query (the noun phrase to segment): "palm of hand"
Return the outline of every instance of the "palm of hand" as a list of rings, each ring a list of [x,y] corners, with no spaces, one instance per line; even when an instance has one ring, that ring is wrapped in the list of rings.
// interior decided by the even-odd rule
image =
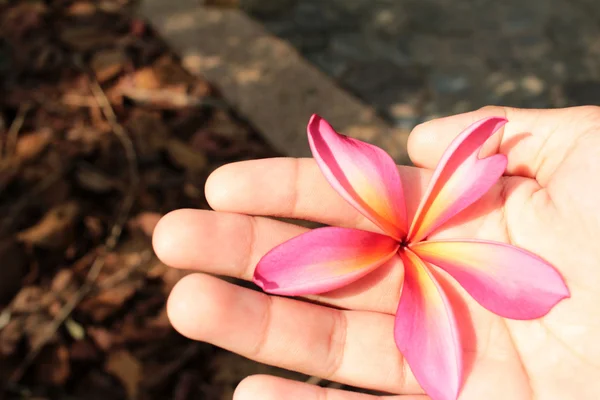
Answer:
[[[522,366],[506,372],[514,378],[509,380],[522,398],[556,399],[571,398],[577,392],[577,398],[596,398],[600,392],[600,383],[596,378],[600,373],[600,313],[598,309],[600,302],[600,271],[598,267],[600,251],[595,238],[600,237],[600,188],[597,184],[600,171],[600,119],[597,112],[589,114],[586,109],[579,109],[573,119],[548,127],[543,137],[524,137],[522,141],[533,140],[545,142],[540,150],[529,155],[531,163],[513,167],[520,168],[522,173],[533,177],[507,177],[502,191],[505,196],[505,204],[499,204],[497,215],[490,214],[487,218],[501,218],[506,228],[505,232],[486,232],[482,226],[481,236],[499,235],[504,241],[529,249],[554,264],[562,273],[571,291],[571,299],[560,304],[545,318],[532,321],[510,321],[488,316],[490,325],[497,335],[506,335],[508,347],[504,349],[506,356],[514,358],[514,364]],[[504,390],[498,398],[518,398],[509,396]],[[565,135],[572,135],[571,140],[565,140]],[[482,379],[477,385],[487,385]],[[502,346],[501,339],[495,344]]]
[[[490,148],[491,152],[501,151],[509,156],[508,176],[479,201],[447,223],[435,236],[459,238],[482,238],[507,242],[532,251],[554,264],[564,275],[573,297],[561,303],[546,317],[535,321],[509,321],[493,315],[466,297],[452,296],[451,300],[473,328],[463,333],[468,371],[461,398],[562,399],[578,392],[578,398],[591,398],[600,392],[600,384],[594,382],[599,370],[600,346],[596,339],[600,334],[596,305],[600,303],[600,253],[591,238],[600,237],[600,215],[594,207],[600,203],[600,186],[593,184],[600,171],[598,150],[600,146],[600,118],[596,109],[583,108],[568,112],[558,116],[548,115],[545,127],[534,124],[539,114],[507,115],[510,121],[518,120],[511,133]],[[211,342],[260,361],[364,387],[406,393],[418,393],[410,376],[402,377],[402,359],[395,355],[390,328],[402,283],[402,267],[390,265],[356,284],[313,299],[355,311],[341,312],[326,311],[289,299],[268,300],[268,318],[261,316],[244,327],[251,333],[254,325],[257,338],[246,345],[226,332],[242,327],[245,320],[230,321],[217,314],[219,306],[228,313],[236,313],[208,283],[202,283],[205,295],[214,291],[214,309],[209,313],[226,331],[206,331],[193,325],[189,297],[198,296],[198,280],[187,279],[175,288],[170,303],[169,312],[175,327],[188,337]],[[216,210],[223,211],[311,219],[328,224],[368,229],[374,228],[330,190],[311,161],[268,160],[225,170],[207,186],[207,196]],[[156,252],[167,264],[249,279],[257,260],[275,244],[300,233],[298,229],[255,218],[197,211],[194,217],[175,213],[162,220],[155,233]],[[423,187],[428,178],[428,170],[403,168],[401,172],[404,184]],[[461,125],[459,129],[448,127],[453,133],[477,119],[505,110],[491,109],[461,116],[445,123]],[[286,341],[309,351],[324,351],[321,367],[318,354],[308,359],[284,353]],[[433,169],[435,161],[421,153],[414,163]],[[237,245],[227,250],[218,229],[226,232]],[[407,194],[408,208],[417,204],[419,193]],[[229,290],[237,296],[239,289],[220,287],[220,293]],[[190,239],[207,242],[204,247],[190,243]],[[173,255],[173,247],[183,248],[181,255]],[[194,218],[204,226],[190,228]],[[280,187],[285,180],[294,182],[290,187]],[[344,399],[345,395],[337,393],[331,398]],[[569,133],[578,139],[564,140]],[[224,264],[238,264],[234,270]],[[525,133],[535,129],[535,136]],[[260,398],[271,398],[262,392]]]
[[[571,299],[561,303],[546,317],[531,321],[514,321],[502,319],[473,306],[474,320],[477,325],[477,359],[483,361],[480,369],[475,369],[463,393],[464,398],[490,397],[489,388],[503,383],[497,398],[518,398],[563,399],[578,393],[578,398],[592,398],[600,392],[600,385],[594,377],[600,372],[600,344],[596,339],[600,334],[600,316],[597,306],[600,302],[600,270],[597,266],[600,259],[600,251],[591,238],[600,237],[600,219],[597,206],[600,202],[600,187],[593,185],[600,173],[600,165],[597,161],[600,156],[600,118],[598,112],[581,109],[573,109],[571,118],[548,121],[546,127],[540,125],[536,136],[523,132],[514,134],[512,143],[501,143],[500,150],[505,153],[513,152],[508,168],[515,176],[504,177],[501,183],[459,217],[455,224],[437,234],[457,238],[456,234],[503,241],[532,251],[554,264],[562,273],[571,291]],[[502,360],[502,369],[495,361]]]

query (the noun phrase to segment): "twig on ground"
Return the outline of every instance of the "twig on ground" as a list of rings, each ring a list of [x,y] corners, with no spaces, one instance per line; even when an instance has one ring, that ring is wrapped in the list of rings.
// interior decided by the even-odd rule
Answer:
[[[11,125],[7,132],[6,141],[5,147],[2,142],[4,141],[0,140],[0,161],[4,158],[8,159],[13,156],[16,152],[17,142],[19,133],[24,123],[26,115],[29,110],[30,106],[28,103],[25,103],[20,105],[17,115]]]
[[[69,169],[68,167],[63,167],[46,176],[45,178],[35,185],[32,189],[16,200],[15,200],[6,217],[0,224],[0,233],[3,233],[9,230],[17,215],[19,215],[23,208],[27,206],[31,200],[36,198],[42,193],[66,174]]]
[[[104,249],[94,260],[82,285],[70,300],[66,302],[53,321],[46,329],[43,337],[30,351],[10,377],[9,384],[18,382],[45,345],[52,337],[80,302],[94,287],[95,282],[105,264],[106,254],[114,250],[119,239],[126,221],[134,202],[139,182],[139,173],[137,163],[137,155],[132,141],[123,126],[118,123],[117,118],[104,92],[96,80],[92,80],[91,89],[101,110],[124,149],[127,161],[130,184],[129,189],[124,198],[111,230],[104,244]]]
[[[147,267],[149,263],[152,259],[154,253],[150,250],[145,250],[140,254],[140,258],[138,262],[128,268],[120,269],[110,276],[102,280],[102,282],[96,286],[97,291],[101,291],[109,289],[114,287],[122,283],[134,273],[138,271],[142,271],[146,268],[140,268],[143,266]]]
[[[189,344],[179,357],[167,364],[157,373],[155,375],[152,380],[147,382],[146,389],[152,389],[160,386],[168,379],[176,373],[182,368],[194,357],[202,350],[202,343],[194,342]]]
[[[98,107],[98,103],[93,96],[75,94],[70,93],[63,96],[61,102],[62,104],[75,107]],[[59,106],[60,102],[53,105]]]

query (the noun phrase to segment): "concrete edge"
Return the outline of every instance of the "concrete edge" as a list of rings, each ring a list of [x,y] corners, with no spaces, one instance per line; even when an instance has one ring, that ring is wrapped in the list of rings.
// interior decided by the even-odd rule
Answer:
[[[340,133],[372,143],[383,148],[400,164],[410,164],[406,151],[406,142],[409,132],[391,127],[375,113],[374,109],[339,87],[332,79],[306,60],[289,44],[269,34],[263,26],[239,10],[207,7],[196,0],[142,0],[138,12],[139,16],[148,21],[164,40],[181,58],[185,68],[192,73],[203,76],[220,90],[227,102],[256,128],[282,154],[295,157],[311,157],[306,136],[306,126],[311,114],[316,113],[327,119]]]

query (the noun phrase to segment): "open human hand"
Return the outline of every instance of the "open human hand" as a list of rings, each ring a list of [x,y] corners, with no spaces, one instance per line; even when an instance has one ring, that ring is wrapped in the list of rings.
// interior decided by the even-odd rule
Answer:
[[[512,244],[540,255],[559,269],[571,292],[571,298],[560,303],[545,317],[529,321],[504,320],[481,307],[459,289],[448,294],[456,311],[471,321],[472,330],[463,333],[463,348],[467,369],[460,399],[532,399],[597,398],[600,394],[600,341],[600,247],[595,244],[600,236],[600,108],[586,107],[556,110],[524,110],[493,107],[433,121],[417,127],[409,139],[409,154],[417,167],[400,167],[409,217],[413,214],[437,161],[454,136],[473,122],[492,115],[505,117],[510,121],[502,131],[490,138],[481,155],[504,154],[509,158],[506,174],[486,195],[438,229],[431,237],[492,240]],[[258,361],[357,386],[398,394],[401,399],[426,398],[393,342],[393,323],[403,281],[403,267],[394,260],[353,284],[323,295],[311,296],[312,303],[273,296],[235,286],[207,274],[215,274],[251,279],[258,260],[273,247],[304,232],[303,228],[259,216],[274,216],[311,220],[330,225],[379,231],[377,227],[348,204],[331,188],[312,159],[277,159],[249,161],[227,165],[214,172],[207,183],[206,196],[215,211],[179,210],[166,215],[154,230],[155,253],[168,265],[205,272],[187,276],[173,290],[167,307],[174,327],[189,338],[209,342]],[[369,399],[366,395],[335,391],[265,376],[254,376],[240,383],[235,399]]]

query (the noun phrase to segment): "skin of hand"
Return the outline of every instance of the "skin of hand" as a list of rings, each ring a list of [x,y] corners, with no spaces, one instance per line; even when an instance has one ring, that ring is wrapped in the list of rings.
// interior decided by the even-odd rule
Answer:
[[[507,171],[493,189],[434,233],[431,238],[477,238],[506,242],[539,254],[560,270],[572,294],[541,319],[529,321],[504,320],[481,307],[449,280],[450,297],[461,325],[470,327],[461,332],[466,363],[465,380],[459,399],[596,399],[600,397],[600,188],[600,107],[589,106],[550,110],[529,110],[490,106],[473,112],[430,121],[416,127],[409,138],[408,150],[415,167],[399,166],[410,218],[414,211],[437,161],[451,140],[471,123],[488,116],[505,116],[510,122],[487,142],[480,155],[505,154],[508,158]],[[270,248],[307,230],[269,217],[284,217],[316,221],[324,224],[379,231],[374,225],[355,210],[330,187],[312,159],[279,158],[247,161],[226,165],[215,171],[206,182],[206,196],[214,211],[182,209],[166,214],[155,228],[153,242],[158,258],[171,267],[194,270],[175,286],[168,301],[168,313],[175,329],[189,338],[204,341],[264,363],[360,387],[391,393],[390,399],[427,399],[394,345],[392,330],[403,278],[403,267],[391,262],[350,286],[305,300],[271,296],[218,279],[215,274],[251,280],[256,263]],[[369,400],[372,396],[323,388],[258,374],[240,382],[233,399]]]

